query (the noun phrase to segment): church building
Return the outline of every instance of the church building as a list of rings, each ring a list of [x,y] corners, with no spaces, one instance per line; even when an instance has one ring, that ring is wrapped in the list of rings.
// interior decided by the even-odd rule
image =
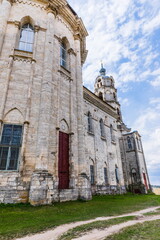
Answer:
[[[117,91],[114,78],[107,75],[106,70],[102,64],[98,77],[95,76],[94,93],[82,85],[82,68],[87,56],[86,43],[87,31],[82,21],[66,0],[0,0],[0,132],[0,203],[9,203],[28,202],[33,205],[50,204],[54,202],[75,200],[79,199],[90,200],[94,194],[124,194],[127,190],[137,193],[146,193],[150,186],[140,134],[136,131],[132,132],[127,128],[123,122],[120,105],[117,98]]]

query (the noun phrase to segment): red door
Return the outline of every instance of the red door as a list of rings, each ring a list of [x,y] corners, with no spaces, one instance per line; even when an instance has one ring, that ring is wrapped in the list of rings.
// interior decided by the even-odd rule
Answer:
[[[146,188],[148,191],[148,187],[146,178],[146,174],[144,173],[143,172],[144,183],[146,187]]]
[[[59,189],[68,189],[69,187],[69,135],[65,133],[61,132],[59,132],[59,162],[58,167],[59,185]]]

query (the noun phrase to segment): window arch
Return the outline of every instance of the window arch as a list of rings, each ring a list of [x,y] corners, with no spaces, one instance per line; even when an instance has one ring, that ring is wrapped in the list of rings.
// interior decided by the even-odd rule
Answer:
[[[100,119],[100,127],[101,137],[104,137],[105,139],[105,134],[104,123],[102,119]]]
[[[33,26],[29,23],[25,23],[22,27],[21,29],[19,43],[18,49],[21,50],[29,52],[33,52],[34,35],[34,30]]]
[[[90,112],[88,112],[88,132],[93,132],[93,125],[92,120],[92,116]]]

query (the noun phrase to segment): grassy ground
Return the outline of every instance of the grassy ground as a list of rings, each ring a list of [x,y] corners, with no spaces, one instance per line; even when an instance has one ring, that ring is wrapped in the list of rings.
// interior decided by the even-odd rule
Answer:
[[[147,222],[146,222],[142,224],[137,224],[133,226],[129,227],[128,227],[117,234],[115,234],[106,238],[105,240],[127,240],[125,239],[133,240],[137,240],[135,239],[142,240],[142,239],[149,240],[160,240],[160,220],[155,220],[157,221]]]
[[[58,239],[61,240],[72,240],[73,238],[80,237],[80,236],[85,235],[85,233],[94,229],[103,229],[109,227],[113,225],[119,224],[130,220],[134,220],[136,218],[133,216],[126,216],[128,217],[116,218],[109,220],[102,221],[98,221],[91,223],[82,225],[74,228],[70,230],[64,234]]]
[[[41,206],[35,207],[28,205],[23,204],[13,205],[0,205],[0,239],[14,239],[14,237],[25,235],[29,233],[34,233],[66,223],[82,220],[91,219],[96,217],[105,216],[113,216],[135,211],[153,206],[160,206],[160,196],[152,195],[119,195],[117,196],[95,196],[92,201],[84,202],[80,201],[60,203],[56,203],[50,206]]]

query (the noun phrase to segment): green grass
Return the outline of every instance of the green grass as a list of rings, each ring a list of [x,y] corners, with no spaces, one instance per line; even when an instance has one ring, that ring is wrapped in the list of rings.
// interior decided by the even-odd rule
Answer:
[[[60,203],[56,203],[50,206],[42,206],[34,207],[26,204],[8,205],[0,204],[0,239],[14,239],[14,237],[21,236],[25,235],[29,233],[34,233],[66,223],[83,220],[91,219],[102,216],[113,216],[131,212],[146,208],[153,206],[160,206],[160,196],[152,195],[133,195],[129,195],[105,196],[95,196],[92,201],[83,202],[81,201],[70,202]]]
[[[103,229],[108,227],[114,225],[125,222],[130,220],[134,220],[136,218],[133,216],[126,216],[128,217],[116,218],[109,220],[102,221],[98,221],[91,223],[86,224],[79,226],[76,227],[68,231],[59,238],[59,240],[72,240],[74,238],[84,235],[85,233],[90,231],[94,229]]]
[[[125,239],[134,240],[160,240],[160,220],[156,220],[156,221],[142,223],[142,224],[139,223],[135,225],[122,230],[122,231],[118,233],[108,237],[104,240],[127,240]]]

